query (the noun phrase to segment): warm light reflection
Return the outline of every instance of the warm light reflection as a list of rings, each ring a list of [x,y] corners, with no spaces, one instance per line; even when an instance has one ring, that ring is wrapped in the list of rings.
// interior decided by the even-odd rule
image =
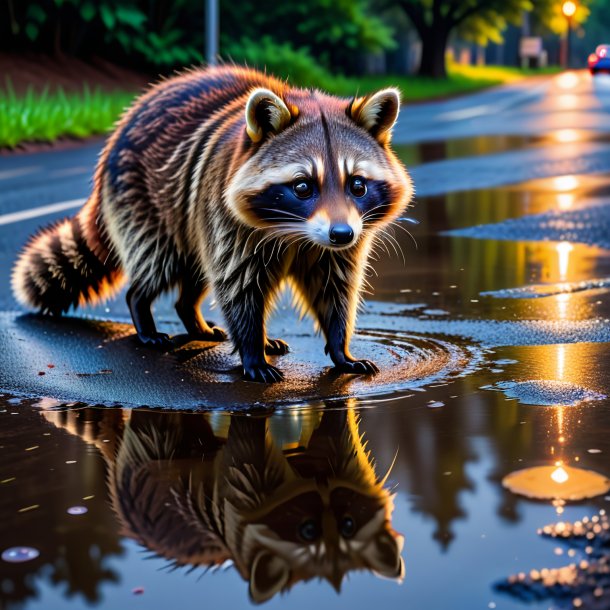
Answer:
[[[559,466],[551,473],[551,479],[557,483],[562,484],[566,482],[570,478],[568,474],[563,467]]]
[[[573,249],[573,245],[568,242],[561,242],[556,245],[556,250],[558,254],[558,265],[560,280],[565,280],[568,270],[570,254]]]
[[[559,380],[563,380],[565,371],[565,345],[557,345],[557,376]],[[560,407],[559,420],[559,429],[560,435],[563,431],[562,427],[563,421],[563,407]]]
[[[571,193],[559,193],[557,196],[557,200],[559,209],[564,210],[569,209],[573,206],[575,199],[574,195]]]
[[[610,489],[610,481],[605,476],[589,470],[565,466],[561,462],[557,465],[528,468],[508,474],[502,481],[503,486],[513,492],[531,498],[543,500],[553,500],[578,501],[607,493]]]
[[[573,175],[564,175],[553,178],[553,186],[556,191],[571,191],[575,189],[580,185],[579,181],[577,177]]]
[[[563,293],[556,296],[558,319],[562,320],[566,319],[567,315],[568,303],[572,294],[567,293]],[[564,350],[566,346],[562,346]]]
[[[577,141],[580,139],[579,132],[574,129],[561,129],[554,133],[553,136],[556,141],[562,143],[569,143]]]
[[[575,87],[578,83],[579,79],[578,75],[574,72],[564,72],[557,77],[556,81],[558,85],[562,89],[571,89]]]
[[[579,96],[572,94],[562,94],[557,97],[557,104],[561,109],[566,110],[574,109],[578,107],[579,103]]]

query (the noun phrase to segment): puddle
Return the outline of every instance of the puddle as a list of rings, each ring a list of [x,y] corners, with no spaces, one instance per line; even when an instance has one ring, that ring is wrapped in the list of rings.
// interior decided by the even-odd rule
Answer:
[[[490,386],[485,386],[484,389],[500,390],[508,398],[513,398],[526,405],[551,406],[574,406],[589,402],[604,400],[606,396],[569,382],[552,380],[531,380],[529,381],[508,381],[500,382]]]
[[[564,560],[533,534],[543,523],[597,514],[610,500],[592,493],[592,482],[607,485],[610,444],[608,433],[610,372],[610,305],[600,289],[610,274],[609,251],[577,242],[523,241],[552,238],[561,230],[574,241],[588,231],[598,246],[604,224],[590,203],[608,201],[608,181],[602,176],[582,176],[564,171],[565,160],[552,159],[535,181],[504,188],[472,189],[479,175],[494,176],[483,155],[506,150],[523,170],[513,175],[514,164],[502,168],[502,180],[537,174],[512,147],[525,146],[532,160],[549,141],[502,139],[467,143],[453,152],[452,188],[468,183],[468,191],[420,198],[410,214],[421,222],[411,229],[418,247],[399,229],[395,234],[406,258],[382,256],[370,281],[376,302],[367,301],[352,348],[354,354],[376,360],[383,372],[375,380],[331,377],[321,338],[282,309],[270,325],[270,335],[289,339],[295,351],[276,362],[288,372],[287,386],[267,387],[239,382],[238,362],[227,346],[179,345],[172,355],[155,354],[134,345],[123,299],[85,312],[98,319],[111,315],[115,322],[84,320],[42,321],[3,313],[0,386],[23,391],[0,397],[0,534],[3,546],[41,549],[37,561],[1,565],[0,598],[11,608],[120,608],[137,596],[152,610],[178,604],[185,610],[200,608],[202,594],[231,608],[251,607],[258,601],[269,607],[370,608],[381,601],[390,608],[487,608],[547,610],[551,598],[502,595],[493,586],[501,575],[542,564],[558,570]],[[545,476],[533,486],[548,493],[537,503],[502,486],[505,474],[534,467]],[[156,304],[156,317],[167,332],[180,333],[170,297]],[[503,226],[479,240],[445,233],[480,226]],[[428,167],[428,187],[443,188],[444,177]],[[475,164],[457,158],[462,154],[478,154]],[[537,410],[528,404],[573,405]],[[429,149],[427,161],[441,154]],[[204,405],[215,409],[185,410]]]

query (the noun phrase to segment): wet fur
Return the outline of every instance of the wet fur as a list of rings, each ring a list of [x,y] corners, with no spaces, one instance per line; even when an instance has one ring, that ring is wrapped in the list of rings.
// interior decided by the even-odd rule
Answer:
[[[93,194],[76,217],[42,231],[27,244],[13,272],[13,291],[21,304],[55,314],[108,297],[129,278],[127,299],[139,337],[145,343],[170,348],[169,338],[156,330],[150,307],[158,295],[177,286],[179,293],[176,311],[193,339],[216,341],[227,338],[223,330],[209,327],[198,309],[205,295],[213,288],[249,380],[278,381],[282,374],[267,362],[265,354],[282,354],[288,349],[284,342],[266,338],[265,321],[281,288],[288,282],[301,309],[314,317],[327,340],[326,350],[337,367],[344,372],[374,373],[374,364],[352,358],[349,349],[371,244],[380,228],[399,217],[413,192],[406,172],[389,148],[389,134],[397,109],[388,108],[393,96],[346,101],[314,91],[297,89],[253,70],[227,66],[188,72],[155,85],[126,112],[102,152],[95,175]],[[301,220],[286,210],[267,207],[273,184],[289,182],[297,167],[307,167],[320,183],[320,198]],[[357,241],[349,248],[337,249],[315,243],[331,219],[348,220],[358,227]],[[345,197],[345,183],[354,172],[367,175],[375,198],[360,210]],[[320,222],[321,229],[315,235],[304,221],[314,215]]]

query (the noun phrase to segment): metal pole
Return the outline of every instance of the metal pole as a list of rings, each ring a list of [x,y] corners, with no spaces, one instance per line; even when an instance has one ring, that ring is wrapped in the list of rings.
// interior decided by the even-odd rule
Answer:
[[[571,67],[571,42],[572,22],[572,18],[567,16],[567,26],[566,49],[566,67],[569,68]]]
[[[206,58],[208,65],[216,65],[217,63],[219,48],[218,50],[219,30],[219,19],[218,0],[206,0],[205,9],[205,26],[206,34],[205,38]]]

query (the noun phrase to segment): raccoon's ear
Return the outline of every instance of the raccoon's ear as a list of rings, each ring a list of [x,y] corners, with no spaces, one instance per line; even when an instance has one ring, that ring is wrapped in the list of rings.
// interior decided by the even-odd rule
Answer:
[[[256,603],[261,603],[269,600],[281,590],[287,582],[290,574],[290,570],[284,559],[266,550],[261,550],[256,556],[253,562],[251,569],[249,588],[250,598]]]
[[[288,125],[293,117],[286,103],[277,95],[268,89],[258,88],[252,91],[246,105],[246,129],[249,136],[253,142],[260,142],[268,132],[278,133]]]
[[[371,133],[381,144],[385,144],[389,143],[391,135],[391,131],[397,119],[400,108],[400,93],[398,89],[392,88],[388,88],[360,98],[355,98],[349,105],[347,111],[348,115],[359,125]]]
[[[399,535],[391,535],[388,531],[384,531],[377,535],[373,542],[371,552],[367,558],[370,566],[378,575],[386,578],[402,580],[404,577],[404,562],[401,554],[404,538]]]

